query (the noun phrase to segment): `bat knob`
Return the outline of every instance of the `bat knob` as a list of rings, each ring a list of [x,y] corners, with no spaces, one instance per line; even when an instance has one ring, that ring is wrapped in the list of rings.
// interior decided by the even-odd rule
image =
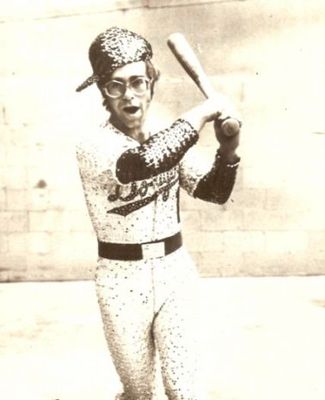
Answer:
[[[221,129],[224,135],[229,136],[229,137],[237,135],[240,131],[241,123],[237,119],[231,118],[226,118],[221,124]]]

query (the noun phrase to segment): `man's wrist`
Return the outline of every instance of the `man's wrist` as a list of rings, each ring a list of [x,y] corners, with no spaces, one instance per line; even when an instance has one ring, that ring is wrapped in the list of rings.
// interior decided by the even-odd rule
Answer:
[[[231,150],[223,148],[221,145],[217,151],[217,153],[223,162],[227,164],[235,164],[239,162],[240,161],[240,157],[237,155],[235,150]]]

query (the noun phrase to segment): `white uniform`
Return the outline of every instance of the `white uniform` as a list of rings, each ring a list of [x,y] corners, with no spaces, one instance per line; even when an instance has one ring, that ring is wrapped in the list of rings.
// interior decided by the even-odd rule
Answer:
[[[196,337],[195,330],[197,323],[195,318],[197,271],[183,246],[166,256],[161,256],[155,246],[144,249],[143,260],[130,261],[116,260],[99,257],[96,275],[96,287],[107,340],[114,363],[124,388],[124,393],[121,398],[131,400],[150,400],[154,392],[154,355],[157,348],[161,361],[161,370],[166,394],[169,399],[179,399],[194,400],[198,399],[195,385],[197,381],[195,375],[197,371],[195,344]],[[148,179],[121,184],[116,175],[116,163],[122,153],[140,144],[109,124],[78,145],[77,155],[84,192],[91,220],[99,241],[111,243],[142,243],[153,242],[173,235],[180,231],[179,202],[179,192],[180,186],[192,194],[197,184],[207,170],[198,171],[198,166],[194,166],[189,153],[171,169]]]
[[[120,398],[127,400],[149,400],[153,397],[154,365],[154,355],[157,348],[161,359],[161,370],[166,394],[169,399],[203,400],[196,392],[195,329],[197,323],[195,318],[197,273],[187,253],[180,245],[179,188],[183,187],[192,195],[207,201],[222,203],[228,199],[234,184],[237,164],[228,165],[221,154],[217,154],[213,165],[199,172],[189,150],[198,141],[198,134],[186,120],[178,119],[170,128],[153,135],[141,145],[110,125],[98,133],[92,133],[90,140],[79,144],[77,152],[81,177],[89,212],[99,243],[99,254],[96,278],[97,291],[107,340],[116,368],[122,381],[124,392]],[[96,37],[89,49],[89,57],[94,73],[76,89],[80,91],[96,82],[100,88],[110,79],[113,71],[130,63],[143,62],[149,67],[153,49],[146,40],[133,32],[114,26]]]

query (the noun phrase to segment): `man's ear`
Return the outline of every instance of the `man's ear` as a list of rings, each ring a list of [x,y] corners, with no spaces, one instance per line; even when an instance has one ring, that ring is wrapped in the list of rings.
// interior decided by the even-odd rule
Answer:
[[[110,104],[108,98],[105,96],[103,96],[103,101],[102,103],[104,107],[107,111],[111,113]]]
[[[102,96],[103,101],[102,104],[107,111],[110,112],[111,112],[109,101],[107,96],[104,92],[100,84],[97,83],[97,86]]]
[[[150,100],[152,100],[154,93],[156,81],[152,79],[150,85],[151,85],[150,88],[151,97]]]

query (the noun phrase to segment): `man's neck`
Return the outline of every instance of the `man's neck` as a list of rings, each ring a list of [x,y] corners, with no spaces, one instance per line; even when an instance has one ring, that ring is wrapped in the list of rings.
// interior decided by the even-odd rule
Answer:
[[[114,126],[119,130],[128,136],[137,141],[140,143],[142,143],[149,138],[149,133],[143,131],[142,126],[141,127],[129,128],[121,125],[118,121],[111,119],[110,120],[113,126]]]
[[[132,138],[140,143],[143,143],[146,139],[147,141],[148,136],[143,130],[139,128],[134,128],[136,129],[129,129],[128,132],[123,132],[125,133],[130,137]]]

